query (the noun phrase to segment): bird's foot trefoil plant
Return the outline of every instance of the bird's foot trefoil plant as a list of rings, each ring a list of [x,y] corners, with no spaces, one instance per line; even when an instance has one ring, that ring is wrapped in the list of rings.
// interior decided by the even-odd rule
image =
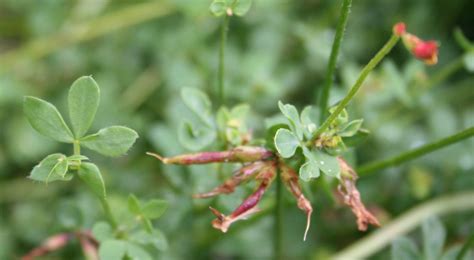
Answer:
[[[60,153],[50,154],[34,167],[29,176],[32,180],[48,184],[57,181],[70,181],[76,176],[85,183],[99,200],[103,208],[107,221],[97,222],[91,230],[72,233],[80,240],[84,252],[89,259],[109,259],[113,255],[117,259],[127,256],[142,259],[152,259],[145,248],[150,245],[163,250],[165,243],[164,237],[159,230],[153,228],[151,220],[161,217],[168,204],[161,200],[152,200],[145,202],[140,202],[134,195],[130,195],[128,204],[130,221],[118,221],[108,201],[106,185],[98,166],[90,161],[91,160],[80,152],[82,147],[92,150],[106,156],[114,157],[124,155],[132,146],[138,137],[137,133],[128,127],[120,126],[112,126],[100,129],[97,133],[86,134],[93,123],[100,99],[100,88],[91,76],[85,76],[76,80],[70,88],[68,97],[69,119],[72,130],[66,123],[61,114],[53,104],[38,98],[29,96],[24,98],[24,112],[29,122],[37,132],[58,142],[72,144],[73,154],[67,155]],[[25,259],[42,255],[59,249],[69,242],[72,234],[66,233],[47,239],[43,245],[33,250]]]
[[[295,106],[279,102],[278,106],[284,117],[282,121],[267,128],[266,139],[253,139],[251,132],[244,123],[249,107],[245,105],[239,105],[230,110],[222,106],[216,116],[212,114],[211,103],[207,95],[195,89],[183,89],[182,96],[185,104],[194,114],[196,124],[185,120],[179,132],[180,142],[190,150],[202,150],[213,145],[221,148],[220,151],[200,152],[167,157],[163,157],[155,153],[147,153],[167,164],[188,165],[214,163],[236,163],[240,165],[231,178],[209,192],[194,195],[193,198],[207,198],[222,194],[232,193],[238,185],[254,179],[257,183],[256,189],[230,214],[226,215],[211,207],[211,211],[217,217],[212,222],[212,226],[224,232],[236,221],[247,218],[252,214],[259,211],[257,206],[265,192],[273,181],[282,181],[297,200],[297,206],[306,213],[307,223],[304,240],[307,234],[313,209],[308,199],[303,195],[299,180],[306,182],[320,177],[322,172],[332,183],[333,179],[339,183],[337,190],[341,196],[343,203],[350,207],[357,219],[358,230],[366,231],[369,224],[380,225],[376,217],[365,208],[356,185],[357,173],[343,157],[348,148],[359,144],[369,134],[368,130],[362,128],[363,119],[350,120],[346,107],[357,92],[368,75],[402,38],[408,50],[417,58],[429,65],[436,64],[439,45],[432,41],[426,42],[406,32],[404,23],[394,25],[392,36],[382,48],[364,68],[346,96],[334,106],[328,109],[329,114],[328,118],[321,118],[321,108],[307,106],[299,113]],[[226,13],[224,8],[219,15]],[[280,180],[276,179],[279,174]]]

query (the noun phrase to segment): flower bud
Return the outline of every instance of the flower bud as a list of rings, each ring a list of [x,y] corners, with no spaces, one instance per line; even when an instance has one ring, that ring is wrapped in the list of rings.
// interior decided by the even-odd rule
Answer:
[[[405,23],[401,22],[400,22],[396,24],[395,24],[393,28],[393,33],[398,36],[401,36],[405,34],[406,32],[406,27]]]
[[[437,63],[438,57],[438,46],[437,42],[432,40],[428,41],[425,41],[412,34],[408,33],[404,33],[402,36],[402,39],[405,46],[416,58],[422,60],[425,64],[429,65],[433,65]]]

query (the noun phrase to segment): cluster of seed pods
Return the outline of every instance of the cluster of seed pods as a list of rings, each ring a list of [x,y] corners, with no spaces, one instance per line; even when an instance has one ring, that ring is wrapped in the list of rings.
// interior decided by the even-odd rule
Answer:
[[[235,188],[241,184],[254,179],[257,183],[257,189],[250,195],[230,214],[226,215],[211,207],[209,208],[216,217],[212,222],[213,227],[226,233],[231,224],[239,220],[244,219],[259,211],[258,204],[262,197],[277,175],[278,170],[280,173],[280,177],[282,182],[296,199],[298,208],[305,212],[307,219],[307,223],[304,235],[305,241],[309,229],[311,216],[313,209],[308,199],[303,195],[298,176],[294,170],[283,162],[276,154],[262,147],[248,146],[239,146],[226,151],[205,152],[186,154],[170,157],[163,157],[155,153],[146,153],[168,164],[188,165],[195,164],[222,163],[242,163],[242,167],[235,171],[232,176],[219,186],[208,192],[193,195],[194,198],[207,198],[223,194],[228,194],[234,192]],[[379,225],[377,219],[365,208],[360,199],[360,195],[355,186],[356,174],[342,158],[339,159],[343,173],[340,180],[339,191],[343,196],[345,204],[351,207],[358,220],[358,226],[360,230],[367,230],[367,224]]]

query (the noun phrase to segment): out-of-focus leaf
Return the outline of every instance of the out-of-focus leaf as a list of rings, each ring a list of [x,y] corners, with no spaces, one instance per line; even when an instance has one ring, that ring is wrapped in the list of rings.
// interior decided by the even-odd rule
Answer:
[[[189,121],[183,121],[180,126],[178,130],[178,139],[181,144],[186,148],[190,150],[196,151],[204,148],[208,146],[213,143],[216,138],[216,131],[212,128],[200,126],[200,127],[192,125]]]
[[[126,254],[128,258],[135,260],[152,260],[152,258],[148,252],[145,249],[138,245],[130,242],[126,242],[126,249],[127,247]]]
[[[95,239],[96,239],[100,242],[103,242],[113,238],[113,232],[112,227],[107,223],[102,221],[100,222],[95,223],[92,229],[92,233]]]
[[[236,15],[241,16],[245,15],[249,10],[251,6],[252,2],[252,0],[238,0],[234,1],[234,4],[232,8],[233,11]]]
[[[100,259],[115,260],[123,260],[127,252],[127,242],[119,240],[107,240],[101,244],[99,248],[99,255]]]
[[[209,8],[210,12],[214,15],[218,17],[219,16],[221,16],[226,13],[227,5],[225,0],[214,0],[211,4]]]
[[[370,134],[370,133],[368,130],[360,128],[355,135],[348,137],[344,137],[342,138],[345,145],[349,146],[350,147],[356,146],[362,143],[367,140],[367,139]]]
[[[142,214],[142,212],[139,200],[137,199],[135,195],[131,194],[130,194],[128,198],[128,208],[130,212],[136,215],[138,215]]]
[[[131,147],[134,143],[137,138],[138,138],[138,134],[133,130],[129,128],[122,126],[111,126],[100,130],[95,134],[90,135],[83,137],[80,141],[81,145],[107,156],[117,156],[124,155]]]
[[[420,256],[416,246],[413,241],[409,239],[404,237],[400,237],[395,240],[392,244],[391,249],[391,259],[394,260],[401,260],[399,259],[408,260],[415,260],[420,259]]]
[[[92,77],[88,76],[83,76],[76,80],[72,85],[69,91],[68,100],[69,113],[72,126],[76,138],[82,137],[87,131],[90,127],[94,119],[97,109],[99,105],[100,96],[100,92],[99,88],[97,84]]]
[[[472,72],[470,73],[474,72],[474,51],[471,51],[467,53],[463,56],[463,59],[464,65],[467,71]]]
[[[340,166],[336,156],[332,156],[328,154],[317,149],[313,151],[315,161],[319,169],[329,176],[339,178],[340,174]]]
[[[74,138],[72,133],[64,121],[61,115],[54,105],[41,99],[34,97],[26,96],[24,100],[23,106],[25,114],[33,128],[43,135],[60,142],[64,142],[69,143],[73,142]]]
[[[168,207],[168,202],[163,200],[155,199],[154,199],[147,202],[143,205],[141,210],[144,217],[151,219],[155,219],[160,217],[166,210]]]
[[[181,92],[181,96],[183,101],[190,110],[206,125],[210,127],[214,126],[211,114],[211,102],[209,98],[206,94],[199,90],[195,88],[183,88]]]
[[[338,133],[339,136],[344,137],[349,137],[355,135],[359,130],[363,122],[363,119],[357,119],[359,120],[354,120],[345,125],[341,131],[339,132]]]
[[[141,230],[135,233],[130,236],[130,239],[138,244],[140,244],[144,245],[149,244],[151,245],[158,250],[163,251],[168,249],[168,243],[165,236],[164,235],[160,230],[154,229],[152,233],[148,233],[143,230]]]
[[[446,234],[445,228],[438,218],[434,217],[430,217],[422,223],[423,245],[423,252],[425,259],[439,259],[441,256],[445,240]]]

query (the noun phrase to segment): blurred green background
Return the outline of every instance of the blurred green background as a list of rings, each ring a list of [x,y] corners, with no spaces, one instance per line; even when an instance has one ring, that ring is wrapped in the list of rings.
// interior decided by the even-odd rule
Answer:
[[[116,123],[133,127],[141,136],[127,156],[113,160],[84,152],[102,168],[114,207],[125,207],[126,196],[132,192],[143,198],[161,197],[171,202],[168,211],[155,224],[167,235],[169,248],[156,257],[160,259],[268,259],[272,254],[272,211],[274,188],[262,200],[263,212],[246,221],[234,224],[227,235],[210,227],[212,216],[207,207],[211,205],[227,213],[236,207],[253,186],[249,184],[230,195],[207,200],[192,200],[191,194],[208,190],[219,183],[215,165],[186,167],[165,166],[144,153],[151,150],[168,156],[187,151],[177,141],[176,129],[187,112],[179,96],[181,87],[197,87],[213,96],[216,88],[219,28],[221,20],[209,14],[210,1],[177,0],[173,1],[79,0],[0,0],[0,259],[15,259],[39,244],[43,239],[56,233],[79,228],[86,229],[103,216],[100,205],[80,182],[38,184],[26,179],[32,167],[48,154],[60,151],[70,155],[70,147],[48,140],[35,132],[22,114],[22,96],[33,95],[46,99],[65,112],[67,89],[81,75],[92,75],[101,87],[101,102],[93,130]],[[390,36],[392,25],[403,20],[410,31],[425,39],[435,39],[441,43],[439,64],[431,68],[413,59],[400,44],[370,76],[348,109],[352,117],[365,119],[364,126],[372,132],[369,140],[347,155],[357,165],[391,156],[474,125],[474,75],[466,70],[460,61],[463,51],[454,41],[453,31],[458,26],[468,38],[474,39],[474,2],[469,0],[364,0],[354,1],[341,51],[331,102],[339,100],[355,80],[361,68]],[[318,0],[302,1],[276,0],[255,0],[247,16],[231,18],[226,53],[226,92],[229,106],[244,102],[252,106],[251,126],[256,136],[264,136],[263,118],[278,114],[277,101],[291,102],[300,108],[315,101],[314,92],[323,82],[341,1]],[[472,138],[406,164],[361,178],[358,184],[364,201],[385,223],[420,203],[445,194],[474,189],[474,140]],[[357,228],[350,210],[334,202],[317,181],[305,186],[315,210],[308,241],[302,242],[305,220],[291,196],[285,192],[284,252],[291,259],[325,259],[364,236]],[[441,218],[448,229],[448,245],[465,240],[474,230],[473,211]],[[81,259],[79,247],[73,244],[47,259]],[[450,63],[454,69],[446,78],[438,76]],[[374,259],[387,259],[387,248],[375,254]]]

